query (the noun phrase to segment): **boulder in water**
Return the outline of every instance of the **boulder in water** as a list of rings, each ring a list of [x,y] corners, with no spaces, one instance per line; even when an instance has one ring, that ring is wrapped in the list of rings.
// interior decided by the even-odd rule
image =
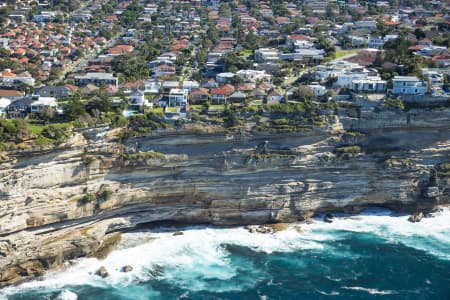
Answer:
[[[109,276],[109,274],[107,270],[104,266],[101,266],[96,272],[95,274],[100,277],[105,278]]]
[[[324,219],[323,217],[324,222],[331,223],[333,222],[334,216],[332,214],[328,213],[324,216]]]
[[[121,272],[128,273],[126,272],[131,272],[133,269],[133,267],[129,265],[125,265],[127,266],[123,266],[121,269]]]
[[[421,212],[417,212],[419,213],[416,213],[412,215],[408,218],[408,221],[414,223],[419,222],[421,221],[423,217],[423,213]]]
[[[177,231],[173,233],[173,236],[177,236],[185,234],[181,231]]]

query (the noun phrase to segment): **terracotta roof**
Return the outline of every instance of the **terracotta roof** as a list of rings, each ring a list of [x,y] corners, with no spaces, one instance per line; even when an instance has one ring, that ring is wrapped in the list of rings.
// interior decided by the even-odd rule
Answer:
[[[25,94],[22,92],[14,90],[10,90],[0,89],[0,97],[21,97]]]

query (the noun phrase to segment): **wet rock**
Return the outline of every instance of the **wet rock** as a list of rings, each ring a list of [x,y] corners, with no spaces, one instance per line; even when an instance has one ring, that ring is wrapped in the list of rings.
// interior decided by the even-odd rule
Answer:
[[[164,269],[161,265],[155,264],[149,272],[151,276],[155,278],[162,277],[164,273]]]
[[[423,213],[421,212],[417,212],[419,213],[416,213],[412,215],[408,218],[408,221],[414,223],[419,222],[421,221],[423,217]]]
[[[439,195],[439,188],[436,186],[431,186],[427,188],[425,194],[426,197],[431,198],[438,197]]]
[[[256,226],[248,225],[247,226],[243,227],[251,233],[256,233]]]
[[[130,272],[133,270],[133,267],[129,265],[125,265],[127,266],[123,266],[121,269],[121,272],[125,273]]]
[[[270,227],[265,225],[261,225],[256,228],[256,232],[264,234],[272,233],[274,232],[273,228]]]
[[[328,213],[324,216],[323,221],[327,223],[332,223],[334,218],[334,216],[332,214]]]
[[[268,144],[269,142],[267,141],[265,141],[257,145],[256,149],[255,150],[255,154],[267,154],[268,152]]]
[[[109,274],[107,270],[104,266],[101,266],[95,273],[95,275],[99,276],[103,278],[105,278],[109,276]]]
[[[266,226],[272,229],[273,232],[278,232],[282,231],[287,230],[289,225],[287,224],[289,223],[274,223],[276,224],[272,224],[266,225]]]
[[[173,236],[179,236],[185,234],[181,231],[177,231],[173,233]]]

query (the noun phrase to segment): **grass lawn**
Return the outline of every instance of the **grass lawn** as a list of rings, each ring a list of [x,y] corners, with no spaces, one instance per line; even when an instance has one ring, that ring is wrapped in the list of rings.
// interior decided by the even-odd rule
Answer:
[[[189,106],[191,107],[190,108],[194,110],[202,110],[204,106],[200,104],[201,105],[197,104],[193,104]]]
[[[239,53],[241,56],[248,57],[253,55],[253,51],[248,49],[245,49],[239,52]]]
[[[335,52],[335,58],[340,58],[346,56],[346,55],[355,54],[358,52],[358,49],[350,49],[346,50],[339,50]]]
[[[51,125],[58,129],[66,128],[70,126],[71,124],[71,122],[65,122],[61,123],[53,123],[45,125],[37,123],[28,123],[27,126],[28,130],[33,134],[36,135],[40,135],[45,128],[50,125]]]
[[[218,111],[223,110],[225,109],[225,106],[222,104],[218,104],[220,105],[211,105],[209,106],[209,110],[220,110]]]
[[[261,106],[263,105],[263,101],[261,100],[254,100],[250,102],[250,106]]]
[[[166,110],[167,113],[178,113],[180,108],[178,107],[167,107]]]
[[[150,112],[158,114],[160,114],[164,113],[164,111],[162,107],[157,107],[153,108],[144,110],[147,112]]]

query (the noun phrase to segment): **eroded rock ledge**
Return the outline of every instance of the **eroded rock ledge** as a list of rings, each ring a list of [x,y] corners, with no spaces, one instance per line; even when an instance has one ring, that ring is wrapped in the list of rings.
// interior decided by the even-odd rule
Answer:
[[[353,118],[347,113],[338,118],[332,129],[286,134],[264,134],[258,133],[243,135],[170,133],[130,140],[125,147],[110,141],[95,139],[86,140],[85,144],[47,153],[16,153],[15,160],[0,165],[0,286],[19,283],[24,280],[41,276],[45,270],[61,266],[64,261],[83,256],[104,256],[119,240],[121,231],[160,222],[191,224],[238,225],[289,222],[308,219],[314,214],[332,211],[357,212],[369,206],[380,206],[398,210],[412,211],[425,210],[450,203],[450,110],[408,112],[385,112],[359,113]]]

